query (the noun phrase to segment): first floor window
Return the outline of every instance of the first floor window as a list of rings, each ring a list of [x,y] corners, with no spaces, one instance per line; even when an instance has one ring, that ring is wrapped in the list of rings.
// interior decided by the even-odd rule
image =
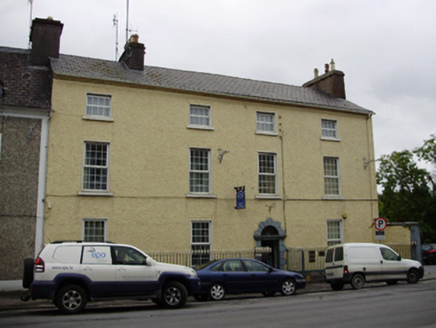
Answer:
[[[88,94],[87,97],[86,111],[86,115],[90,116],[94,116],[111,117],[111,97],[109,96],[105,96]]]
[[[107,220],[105,219],[83,219],[82,239],[83,241],[98,242],[102,242],[106,241],[107,235]]]
[[[83,190],[100,191],[108,191],[108,182],[109,160],[109,144],[105,143],[85,142],[84,148],[83,175]]]
[[[211,221],[191,221],[191,266],[197,266],[210,261],[211,239]]]
[[[335,139],[338,137],[337,132],[337,121],[333,120],[330,120],[322,119],[322,137]]]
[[[257,132],[262,132],[273,133],[276,131],[275,124],[275,114],[273,113],[269,113],[257,112]]]
[[[259,194],[277,194],[276,185],[277,178],[276,165],[276,154],[268,153],[258,153],[258,186]]]
[[[206,149],[190,149],[190,175],[189,179],[190,185],[190,193],[210,193],[210,150]]]
[[[206,126],[210,128],[211,124],[210,107],[206,106],[192,105],[190,105],[190,125]]]
[[[324,186],[326,196],[340,196],[340,186],[339,179],[340,181],[339,168],[339,159],[334,157],[324,157]]]
[[[327,220],[327,245],[330,246],[343,243],[342,242],[342,221],[340,220]]]

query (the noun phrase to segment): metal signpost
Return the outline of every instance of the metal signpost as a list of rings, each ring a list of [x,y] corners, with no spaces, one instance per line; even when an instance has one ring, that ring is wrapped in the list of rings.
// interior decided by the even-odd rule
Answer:
[[[375,233],[375,239],[380,241],[385,239],[385,231],[384,231],[387,226],[387,222],[386,219],[382,218],[376,218],[374,221],[374,226],[376,230]]]

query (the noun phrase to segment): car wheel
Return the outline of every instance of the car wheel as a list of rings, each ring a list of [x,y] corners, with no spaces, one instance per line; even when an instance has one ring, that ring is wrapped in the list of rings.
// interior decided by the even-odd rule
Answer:
[[[186,302],[188,297],[188,293],[184,285],[178,282],[171,282],[165,285],[162,293],[161,304],[168,308],[181,308]]]
[[[29,288],[34,279],[34,259],[32,258],[26,258],[24,261],[23,279],[22,284],[23,288]]]
[[[286,279],[282,282],[281,289],[281,294],[285,296],[289,296],[295,294],[296,290],[296,284],[294,280],[290,279]]]
[[[332,289],[332,290],[339,291],[343,289],[344,285],[344,283],[332,283],[330,284]]]
[[[388,280],[386,281],[387,285],[393,285],[397,284],[398,280]]]
[[[407,282],[410,283],[417,283],[419,280],[419,274],[417,270],[415,269],[411,269],[408,271],[407,278]]]
[[[209,298],[215,301],[219,301],[223,299],[224,299],[226,293],[223,285],[219,283],[214,283],[210,286],[209,291]]]
[[[83,288],[79,286],[75,285],[67,285],[59,290],[56,295],[55,304],[60,311],[65,314],[76,314],[82,312],[85,307],[87,303],[87,295]]]
[[[363,275],[359,274],[355,274],[352,278],[351,283],[352,288],[355,289],[359,289],[363,288],[365,283],[365,279]]]
[[[195,299],[200,302],[208,301],[207,300],[207,295],[203,294],[195,294],[193,295],[194,299]]]
[[[268,297],[272,297],[274,296],[276,292],[272,291],[268,291],[270,292],[265,292],[261,293],[264,295],[262,296]]]

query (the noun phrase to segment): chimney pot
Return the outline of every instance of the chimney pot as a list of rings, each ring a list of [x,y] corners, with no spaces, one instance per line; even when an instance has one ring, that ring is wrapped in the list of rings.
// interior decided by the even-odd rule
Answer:
[[[332,57],[330,64],[331,70],[334,71],[335,69],[335,63]]]
[[[133,34],[129,39],[128,43],[138,43],[139,35],[137,34]]]
[[[329,65],[327,62],[325,65],[325,73],[328,73],[329,71]]]

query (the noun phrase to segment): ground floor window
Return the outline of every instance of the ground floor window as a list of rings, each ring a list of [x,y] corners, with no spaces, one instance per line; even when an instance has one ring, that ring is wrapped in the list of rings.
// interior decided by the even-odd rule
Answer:
[[[342,221],[340,220],[327,220],[327,242],[328,246],[330,246],[343,243],[342,228]]]
[[[191,221],[191,266],[197,266],[210,261],[211,239],[211,221]]]
[[[93,219],[85,218],[83,219],[82,240],[84,241],[99,242],[103,242],[107,240],[107,219]]]

